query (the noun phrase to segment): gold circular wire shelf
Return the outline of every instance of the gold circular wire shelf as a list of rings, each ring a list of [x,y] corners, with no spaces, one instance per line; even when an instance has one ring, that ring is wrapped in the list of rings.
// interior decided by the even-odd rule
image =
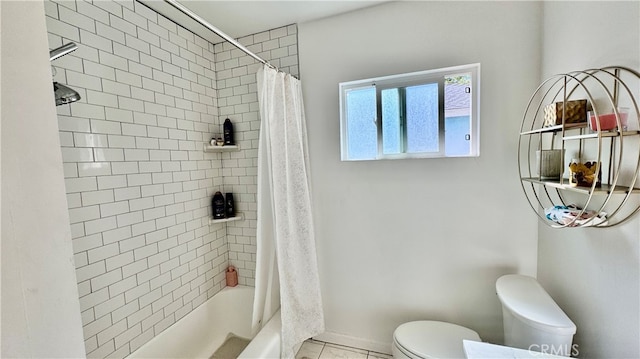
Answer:
[[[611,66],[598,69],[591,69],[555,75],[542,82],[531,96],[523,116],[518,145],[518,165],[522,188],[532,209],[543,222],[551,227],[560,228],[581,226],[608,227],[625,222],[640,211],[640,200],[633,204],[629,200],[632,194],[640,193],[640,189],[635,187],[640,169],[640,113],[637,97],[625,81],[637,81],[640,88],[640,73],[627,67]],[[541,162],[533,166],[532,159],[538,150],[553,149],[557,144],[562,153],[561,168],[568,169],[564,156],[568,142],[578,143],[578,158],[582,157],[588,149],[594,149],[585,146],[592,141],[597,141],[595,160],[598,170],[606,169],[607,183],[601,187],[595,180],[590,187],[573,187],[561,172],[560,180],[546,180],[541,177]],[[596,129],[589,133],[587,122],[567,123],[567,102],[586,98],[595,119]],[[573,219],[565,223],[559,223],[549,220],[542,210],[548,207],[569,205],[569,197],[580,198],[580,211]],[[562,103],[562,123],[555,126],[544,127],[544,105]],[[602,131],[603,107],[611,106],[617,126],[615,131]],[[630,131],[623,126],[624,119],[618,108],[621,94],[629,107],[628,118]],[[606,220],[597,223],[598,215],[606,213]],[[610,141],[608,150],[603,147],[605,139]],[[624,186],[620,184],[622,179],[621,173],[625,173]],[[577,221],[587,215],[586,221]],[[596,197],[600,204],[594,204]]]

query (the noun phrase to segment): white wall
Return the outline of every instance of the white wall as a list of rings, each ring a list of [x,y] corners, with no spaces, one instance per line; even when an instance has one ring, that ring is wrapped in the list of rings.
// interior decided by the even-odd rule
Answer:
[[[575,229],[553,230],[540,222],[539,227],[539,244],[538,277],[541,283],[575,323],[578,328],[574,343],[578,344],[579,358],[640,358],[640,227],[640,222],[637,217],[627,223],[608,229]],[[621,65],[640,70],[640,2],[544,2],[544,55],[542,63],[542,78],[558,73],[611,65]],[[631,84],[636,97],[640,92],[638,81]]]
[[[85,356],[69,224],[64,187],[62,163],[60,151],[49,63],[43,3],[30,1],[8,2],[1,3],[2,63],[2,244],[2,331],[2,357],[37,358],[49,357],[77,358]]]
[[[521,115],[531,92],[539,80],[542,4],[532,2],[393,2],[339,16],[299,25],[299,54],[308,125],[319,265],[328,334],[324,338],[366,346],[375,350],[389,350],[393,329],[402,322],[421,319],[445,320],[467,326],[477,331],[485,341],[502,342],[502,321],[500,305],[495,294],[495,279],[506,273],[536,274],[536,222],[522,194],[517,175],[516,151]],[[340,162],[338,82],[472,63],[481,62],[481,156],[476,158]]]

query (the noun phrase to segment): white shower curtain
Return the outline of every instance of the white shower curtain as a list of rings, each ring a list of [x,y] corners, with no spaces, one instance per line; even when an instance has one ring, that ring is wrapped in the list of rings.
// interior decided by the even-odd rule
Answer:
[[[257,236],[256,297],[254,302],[253,327],[255,331],[271,317],[280,305],[282,321],[282,358],[293,358],[295,345],[324,331],[324,320],[320,291],[312,216],[307,138],[301,87],[300,81],[289,75],[272,69],[265,65],[257,73],[261,122],[258,157],[258,221]]]

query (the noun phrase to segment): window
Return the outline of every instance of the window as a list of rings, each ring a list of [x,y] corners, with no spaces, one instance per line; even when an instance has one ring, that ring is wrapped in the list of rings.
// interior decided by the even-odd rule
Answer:
[[[343,161],[412,158],[449,157],[470,157],[479,155],[479,81],[480,63],[441,69],[340,83],[341,137],[341,155]]]

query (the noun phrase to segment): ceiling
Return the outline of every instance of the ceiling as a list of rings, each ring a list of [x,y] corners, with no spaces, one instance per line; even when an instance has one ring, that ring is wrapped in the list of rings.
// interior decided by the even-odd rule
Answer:
[[[233,38],[237,38],[248,35],[295,23],[300,23],[331,16],[375,5],[390,0],[359,0],[337,1],[332,0],[316,1],[274,1],[268,0],[246,1],[238,0],[232,1],[204,0],[181,0],[180,3],[212,25]],[[214,43],[224,41],[219,37],[214,35],[207,29],[162,0],[138,0],[144,4],[204,38]]]

